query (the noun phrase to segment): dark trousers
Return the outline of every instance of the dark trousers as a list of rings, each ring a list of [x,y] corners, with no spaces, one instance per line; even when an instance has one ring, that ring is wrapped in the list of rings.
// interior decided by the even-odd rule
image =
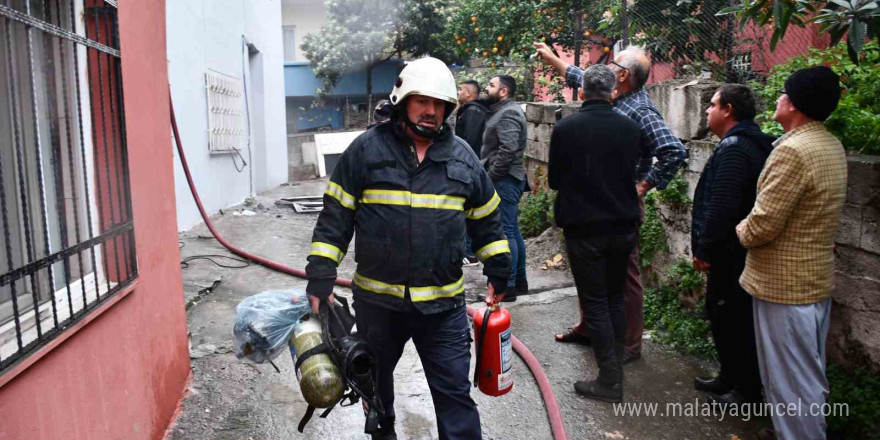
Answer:
[[[601,235],[586,237],[565,237],[568,253],[581,307],[585,314],[587,327],[592,339],[592,345],[599,370],[599,382],[606,385],[613,385],[622,382],[623,378],[622,364],[624,351],[627,318],[624,309],[624,287],[629,257],[637,239],[637,233],[635,229],[631,233],[618,235]]]
[[[518,224],[518,208],[520,200],[525,188],[526,183],[509,175],[493,182],[501,201],[499,205],[502,216],[502,226],[509,243],[512,267],[511,277],[508,281],[508,287],[515,287],[517,279],[526,279],[526,250],[525,243]]]
[[[731,386],[746,398],[753,401],[760,401],[762,384],[759,370],[754,329],[752,298],[739,284],[738,280],[744,265],[726,265],[719,262],[711,266],[708,278],[706,298],[706,308],[721,367],[719,375],[722,381]]]
[[[644,316],[643,312],[644,298],[640,274],[638,238],[635,245],[629,257],[624,288],[624,305],[627,324],[625,335],[625,349],[627,353],[637,355],[641,354],[642,346],[642,337],[644,329]],[[574,333],[584,336],[590,336],[583,308],[580,312],[580,321],[571,329]],[[644,198],[640,202],[641,216],[644,221]]]
[[[394,390],[393,373],[407,341],[412,339],[420,358],[433,399],[440,439],[478,440],[482,438],[480,420],[476,405],[470,396],[471,383],[469,378],[471,336],[469,323],[464,307],[436,314],[424,315],[416,311],[408,312],[397,312],[361,301],[355,301],[353,305],[355,310],[358,332],[364,336],[377,354],[379,373],[378,385],[379,395],[388,416],[379,423],[383,428],[394,424]]]

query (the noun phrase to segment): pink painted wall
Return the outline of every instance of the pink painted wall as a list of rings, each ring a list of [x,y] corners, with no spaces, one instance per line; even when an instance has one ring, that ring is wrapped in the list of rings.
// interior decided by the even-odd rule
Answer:
[[[165,31],[165,3],[160,0],[120,2],[119,21],[132,203],[139,273],[135,290],[0,388],[0,440],[161,439],[182,394],[189,372],[185,315],[177,242],[175,201],[169,121]]]

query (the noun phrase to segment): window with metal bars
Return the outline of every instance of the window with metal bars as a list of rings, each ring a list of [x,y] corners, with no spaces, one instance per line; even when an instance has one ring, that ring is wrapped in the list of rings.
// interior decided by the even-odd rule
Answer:
[[[128,173],[116,2],[108,0],[0,0],[0,159],[0,357],[0,374],[63,332],[137,278],[137,272]]]

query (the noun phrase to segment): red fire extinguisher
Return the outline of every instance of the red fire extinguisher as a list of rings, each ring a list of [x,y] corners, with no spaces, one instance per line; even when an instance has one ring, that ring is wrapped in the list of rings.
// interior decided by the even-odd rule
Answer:
[[[496,305],[492,305],[476,312],[473,321],[476,344],[476,364],[474,376],[474,386],[478,386],[481,392],[490,396],[501,396],[513,389],[512,363],[512,342],[510,314],[507,310]]]

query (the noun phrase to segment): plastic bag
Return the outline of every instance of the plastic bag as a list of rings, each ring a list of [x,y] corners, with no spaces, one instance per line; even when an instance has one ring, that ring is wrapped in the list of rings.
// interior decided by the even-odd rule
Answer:
[[[236,308],[236,318],[233,331],[234,351],[237,358],[245,358],[256,363],[263,363],[273,359],[286,349],[289,338],[297,326],[301,318],[310,311],[310,304],[304,291],[297,289],[267,291],[251,296],[242,301]]]

